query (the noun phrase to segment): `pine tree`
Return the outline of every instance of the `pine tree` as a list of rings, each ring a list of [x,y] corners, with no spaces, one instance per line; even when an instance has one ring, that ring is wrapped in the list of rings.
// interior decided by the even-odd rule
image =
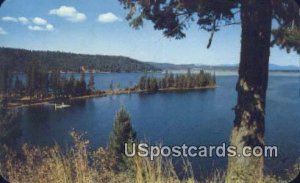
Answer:
[[[81,73],[80,80],[76,81],[75,87],[76,95],[78,96],[82,96],[86,94],[87,92],[87,87],[85,79],[85,73],[82,71]]]
[[[47,71],[38,60],[34,60],[30,62],[26,70],[26,78],[27,80],[26,85],[27,93],[30,97],[30,98],[34,97],[38,98],[43,97],[48,95],[49,83],[48,73]]]
[[[125,168],[129,168],[127,162],[125,155],[125,143],[131,144],[136,141],[136,132],[134,131],[132,126],[130,117],[128,113],[124,107],[121,107],[121,108],[116,115],[116,116],[113,127],[110,137],[109,141],[108,150],[113,158],[113,169],[116,171],[121,171],[127,169]]]
[[[53,70],[50,76],[50,80],[49,82],[50,88],[55,98],[59,98],[61,94],[62,90],[61,92],[61,80],[60,71],[56,69],[54,70]]]
[[[140,90],[145,90],[146,88],[146,81],[147,77],[148,76],[145,75],[141,76],[141,77],[139,81],[139,84],[138,85]]]
[[[88,84],[88,89],[89,93],[93,93],[96,89],[95,87],[94,74],[92,71],[90,74],[90,78]]]
[[[18,76],[16,76],[15,81],[14,87],[14,91],[17,95],[22,96],[22,94],[24,90],[24,88],[25,88],[22,80],[20,80]]]
[[[110,90],[113,92],[114,90],[114,84],[112,79],[109,85]]]
[[[16,113],[14,113],[8,110],[6,106],[7,105],[5,101],[1,98],[0,99],[0,154],[1,152],[2,145],[7,144],[5,145],[11,146],[15,144],[16,140],[20,135],[21,134],[20,125],[15,119],[16,115]]]
[[[66,84],[66,88],[65,90],[67,97],[71,96],[75,96],[76,92],[75,91],[75,86],[76,82],[74,74],[72,74],[70,78],[65,82],[67,82]]]
[[[84,71],[82,71],[80,76],[81,90],[81,95],[85,94],[86,92],[86,79],[85,78],[86,76]]]
[[[0,94],[6,94],[4,95],[8,94],[8,92],[11,86],[12,78],[7,66],[8,65],[6,65],[2,63],[0,65]]]
[[[26,86],[27,94],[29,95],[30,99],[31,100],[35,93],[36,85],[36,76],[37,78],[36,71],[36,67],[37,65],[35,61],[31,61],[28,66],[26,70],[26,77],[27,81],[26,82]]]

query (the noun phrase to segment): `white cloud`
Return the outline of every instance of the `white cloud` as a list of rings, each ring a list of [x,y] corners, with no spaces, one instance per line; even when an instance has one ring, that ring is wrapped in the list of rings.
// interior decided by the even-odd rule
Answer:
[[[46,30],[51,31],[55,30],[54,29],[54,26],[51,24],[47,24],[46,26]]]
[[[47,24],[45,25],[29,25],[28,28],[29,30],[34,31],[52,31],[54,30],[54,26],[51,24]]]
[[[54,26],[52,24],[48,23],[48,21],[40,17],[35,17],[31,19],[31,22],[28,18],[24,17],[19,17],[17,18],[9,16],[5,16],[7,17],[2,17],[2,20],[5,21],[15,22],[20,23],[24,25],[28,25],[28,29],[32,31],[52,31],[54,30]],[[0,34],[7,34],[7,32],[5,30],[0,27]]]
[[[3,22],[4,21],[11,22],[18,22],[18,19],[14,17],[8,16],[4,16],[6,17],[2,17]]]
[[[28,28],[29,30],[36,31],[44,31],[44,28],[40,26],[34,25],[36,26],[29,25]]]
[[[6,17],[2,17],[2,21],[13,22],[20,23],[24,24],[24,25],[29,23],[29,20],[25,17],[17,17],[19,18],[8,16],[4,16]]]
[[[24,25],[29,23],[29,20],[25,17],[18,17],[18,21],[23,24],[24,24]]]
[[[4,35],[8,34],[1,26],[0,29],[0,35]]]
[[[75,7],[63,6],[62,6],[57,9],[54,9],[50,10],[49,14],[52,15],[56,15],[60,17],[62,17],[69,21],[74,22],[82,22],[86,20],[87,18],[85,14],[77,11]]]
[[[101,14],[99,15],[97,20],[100,22],[105,23],[112,23],[117,21],[121,21],[123,20],[114,14],[110,12],[107,13]]]
[[[32,22],[37,25],[47,25],[47,21],[45,19],[38,17],[36,17],[32,19]]]

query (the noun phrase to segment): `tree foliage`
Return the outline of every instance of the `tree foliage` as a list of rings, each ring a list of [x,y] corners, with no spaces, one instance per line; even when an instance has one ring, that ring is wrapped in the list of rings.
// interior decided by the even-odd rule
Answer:
[[[7,64],[2,63],[2,65],[0,62],[0,94],[4,94],[9,93],[7,92],[11,89],[12,85],[11,87],[12,81],[12,74],[9,69],[7,65]]]
[[[0,147],[0,152],[1,154],[2,145],[7,145],[12,146],[10,145],[15,145],[16,140],[20,135],[21,134],[20,125],[15,119],[16,119],[16,113],[7,109],[6,107],[6,103],[4,99],[0,98]]]
[[[125,143],[132,144],[136,139],[136,133],[133,128],[131,124],[131,120],[129,115],[125,108],[123,106],[118,112],[116,116],[116,118],[114,122],[112,132],[110,136],[109,142],[108,149],[111,155],[114,166],[113,168],[117,171],[122,170],[126,170],[128,163],[125,156]]]
[[[118,0],[128,12],[127,19],[132,27],[137,28],[143,26],[143,20],[149,20],[154,24],[154,28],[158,30],[162,30],[164,35],[167,37],[173,37],[176,39],[184,38],[186,35],[185,31],[189,28],[192,23],[196,23],[200,29],[207,31],[211,33],[207,47],[210,47],[214,33],[218,31],[223,27],[242,23],[241,22],[239,17],[242,0],[229,0],[227,1],[221,0],[145,0]],[[285,37],[284,31],[298,29],[300,23],[299,8],[294,0],[275,0],[277,1],[272,1],[273,17],[276,22],[277,26],[274,26],[273,41],[279,44]],[[284,47],[288,44],[280,44]]]
[[[92,72],[91,71],[89,80],[88,85],[88,92],[91,93],[95,91],[96,90],[94,77],[94,73]]]
[[[27,93],[31,98],[33,97],[38,98],[42,98],[48,95],[49,84],[48,79],[48,72],[42,65],[39,61],[38,61],[35,60],[31,61],[27,67],[26,72],[26,85]]]

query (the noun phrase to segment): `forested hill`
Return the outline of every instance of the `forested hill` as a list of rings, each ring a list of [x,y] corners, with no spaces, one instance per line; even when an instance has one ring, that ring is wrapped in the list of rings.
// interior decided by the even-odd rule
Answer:
[[[156,71],[161,70],[149,64],[141,62],[127,57],[119,56],[93,55],[79,54],[59,52],[47,51],[33,51],[21,49],[9,48],[0,48],[0,63],[6,63],[9,69],[19,72],[24,72],[29,62],[34,61],[40,61],[45,68],[49,70],[58,69],[64,71],[71,71],[78,72],[83,65],[87,69],[94,69],[101,72],[135,72],[142,71],[140,72],[149,71]]]

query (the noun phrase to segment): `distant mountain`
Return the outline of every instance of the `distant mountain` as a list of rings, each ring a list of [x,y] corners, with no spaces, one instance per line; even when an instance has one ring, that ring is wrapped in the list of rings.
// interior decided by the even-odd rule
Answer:
[[[287,71],[299,71],[300,69],[299,67],[291,65],[283,66],[272,64],[269,65],[269,70],[274,70],[274,71],[278,70]]]
[[[149,62],[145,62],[148,64],[160,69],[165,70],[179,70],[184,69],[195,68],[198,67],[194,64],[179,64],[163,63]]]
[[[103,72],[133,72],[156,71],[161,70],[154,66],[147,63],[136,60],[131,58],[120,56],[95,55],[79,54],[61,52],[45,51],[34,51],[22,49],[8,48],[0,48],[0,64],[5,63],[7,64],[9,69],[19,72],[24,72],[26,68],[28,63],[33,60],[40,61],[48,70],[59,69],[63,71],[72,71],[76,72],[80,70],[81,66],[87,69],[92,69]]]
[[[208,65],[186,64],[178,64],[164,63],[160,63],[148,62],[148,64],[163,70],[178,70],[195,69],[214,70],[230,71],[234,71],[238,70],[238,64],[232,64],[216,65],[212,66]],[[290,65],[286,66],[282,66],[274,64],[270,64],[269,66],[269,70],[272,71],[300,71],[300,68],[296,66]]]
[[[149,64],[157,68],[164,70],[179,70],[196,69],[213,70],[213,69],[218,70],[237,70],[237,65],[220,65],[214,66],[206,65],[188,64],[178,64],[164,63],[146,62]]]

